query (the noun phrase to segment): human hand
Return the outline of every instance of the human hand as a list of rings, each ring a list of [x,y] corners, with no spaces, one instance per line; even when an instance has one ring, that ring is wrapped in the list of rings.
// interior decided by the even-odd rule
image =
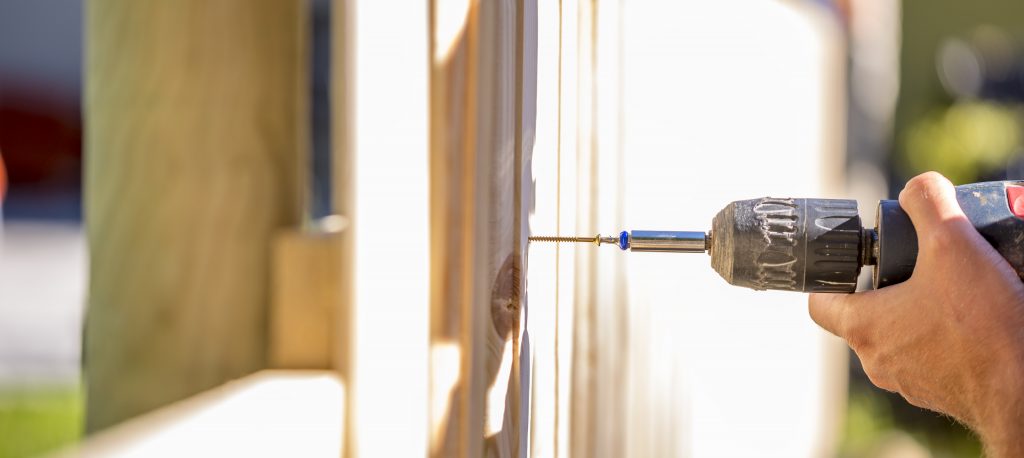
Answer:
[[[871,382],[883,389],[900,393],[910,404],[951,415],[979,433],[991,456],[1024,456],[1024,356],[1024,286],[1013,269],[972,226],[957,203],[954,186],[939,173],[929,172],[911,179],[898,198],[917,230],[919,252],[913,275],[906,282],[878,290],[852,294],[812,294],[808,302],[811,318],[826,330],[846,340],[859,357]]]

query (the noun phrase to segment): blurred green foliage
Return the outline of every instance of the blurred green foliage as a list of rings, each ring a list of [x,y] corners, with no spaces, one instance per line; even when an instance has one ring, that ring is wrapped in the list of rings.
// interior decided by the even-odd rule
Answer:
[[[82,393],[79,385],[67,386],[28,387],[24,386],[0,386],[0,458],[9,458],[35,456],[75,442],[81,437],[83,424],[83,410]]]
[[[842,438],[839,449],[839,456],[852,458],[889,457],[897,456],[904,457],[964,458],[982,456],[982,445],[971,432],[950,418],[913,407],[894,394],[885,392],[866,384],[852,383]]]
[[[908,175],[934,170],[943,174],[956,184],[975,182],[984,175],[1004,168],[1010,159],[1022,149],[1020,109],[1012,106],[973,101],[953,104],[947,108],[933,112],[919,119],[909,126],[906,134],[905,157]]]
[[[884,436],[894,429],[891,410],[882,398],[864,392],[856,393],[851,392],[847,409],[843,434],[840,450],[844,456],[865,456],[869,450],[882,440]]]
[[[965,100],[957,100],[944,89],[937,70],[937,51],[950,38],[968,39],[981,27],[1009,32],[1013,36],[1019,35],[1024,9],[1024,2],[1017,0],[991,0],[980,2],[957,0],[903,0],[901,4],[901,37],[899,99],[894,121],[894,152],[892,165],[896,166],[898,188],[910,177],[926,170],[938,170],[957,183],[973,182],[991,172],[992,163],[1006,157],[1008,144],[1020,142],[1019,107]],[[1009,133],[1012,123],[1017,132]]]

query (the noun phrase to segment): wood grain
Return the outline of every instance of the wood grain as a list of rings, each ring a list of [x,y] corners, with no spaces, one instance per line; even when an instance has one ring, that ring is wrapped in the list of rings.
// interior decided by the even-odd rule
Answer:
[[[303,2],[262,0],[143,2],[127,0],[98,0],[87,3],[87,46],[85,115],[87,122],[85,200],[91,272],[84,352],[88,407],[87,429],[92,432],[265,366],[270,240],[276,229],[297,224],[301,211],[301,155],[306,143],[305,11]]]
[[[432,2],[431,132],[431,352],[439,358],[450,348],[457,352],[458,376],[450,379],[441,367],[432,367],[431,456],[519,456],[526,426],[522,413],[520,347],[522,332],[524,246],[523,176],[532,145],[524,144],[524,131],[532,130],[532,118],[523,118],[524,99],[536,96],[524,90],[524,71],[530,71],[524,51],[525,4],[533,2],[470,2],[462,27],[453,38],[438,30],[438,14],[452,14],[438,1]],[[511,341],[511,352],[504,354],[506,343]]]

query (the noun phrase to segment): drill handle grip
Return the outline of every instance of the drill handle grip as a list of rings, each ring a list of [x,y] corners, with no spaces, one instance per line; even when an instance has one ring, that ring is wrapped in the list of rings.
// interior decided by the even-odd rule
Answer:
[[[1024,281],[1024,181],[995,181],[956,186],[957,200],[969,220],[978,231],[1012,266],[1020,278]],[[918,238],[910,218],[896,200],[884,200],[879,203],[876,215],[877,250],[875,250],[876,263],[873,275],[873,282],[876,289],[905,281],[913,274],[918,250]]]

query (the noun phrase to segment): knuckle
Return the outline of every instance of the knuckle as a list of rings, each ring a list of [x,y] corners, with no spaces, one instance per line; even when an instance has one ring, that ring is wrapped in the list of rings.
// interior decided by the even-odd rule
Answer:
[[[845,334],[845,338],[849,347],[859,354],[862,352],[866,352],[870,350],[870,346],[863,334],[852,330],[848,330]]]
[[[915,396],[902,392],[900,394],[907,402],[916,407],[926,409],[931,409],[931,404],[924,400]]]
[[[871,383],[884,390],[892,392],[898,392],[900,387],[895,378],[889,359],[875,351],[869,349],[858,352],[859,357],[865,374],[871,382]]]
[[[925,409],[935,410],[935,404],[928,390],[924,390],[919,384],[907,383],[911,381],[903,374],[897,377],[897,392],[909,403],[914,406]]]
[[[847,304],[833,295],[824,295],[816,294],[811,296],[808,308],[809,314],[813,321],[827,331],[840,337],[845,337],[844,326]]]
[[[907,186],[916,189],[924,191],[940,189],[951,185],[951,182],[945,177],[937,172],[929,171],[916,176],[909,181]]]
[[[900,199],[901,203],[912,203],[931,199],[941,194],[942,189],[952,185],[950,181],[942,175],[936,172],[926,172],[912,178],[908,181],[900,195]]]
[[[910,179],[906,184],[900,195],[902,201],[907,199],[914,200],[919,196],[920,196],[923,189],[925,180],[921,174]]]
[[[897,392],[897,385],[892,381],[887,372],[879,370],[876,368],[868,364],[864,364],[864,371],[870,382],[879,388],[891,392]]]
[[[848,345],[856,352],[870,352],[872,345],[869,332],[869,328],[862,320],[854,318],[848,313],[843,321],[842,332],[843,337],[847,340]]]

